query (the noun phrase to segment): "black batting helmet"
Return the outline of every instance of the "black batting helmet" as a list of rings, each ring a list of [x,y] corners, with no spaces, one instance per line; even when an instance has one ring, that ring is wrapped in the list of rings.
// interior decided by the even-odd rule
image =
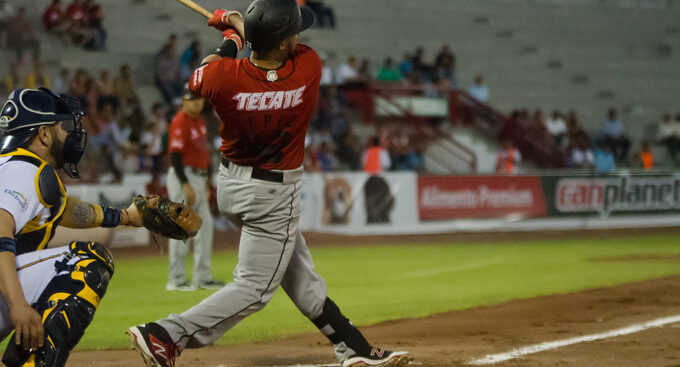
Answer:
[[[245,38],[247,47],[256,52],[262,53],[271,51],[278,45],[287,38],[299,33],[313,25],[314,21],[314,15],[308,8],[299,6],[296,0],[255,0],[248,8],[244,17]]]

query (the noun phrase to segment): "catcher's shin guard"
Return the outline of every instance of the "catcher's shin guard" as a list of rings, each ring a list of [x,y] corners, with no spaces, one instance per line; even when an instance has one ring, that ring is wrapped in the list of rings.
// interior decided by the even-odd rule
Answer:
[[[105,293],[114,270],[113,256],[103,245],[93,242],[74,242],[69,245],[71,256],[67,256],[63,261],[55,263],[57,274],[47,286],[34,308],[42,315],[45,334],[43,347],[36,351],[30,353],[14,343],[9,343],[2,360],[9,367],[27,366],[48,367],[63,367],[71,351],[79,341],[92,319],[101,299]]]
[[[338,307],[330,298],[326,298],[321,315],[312,321],[315,325],[334,345],[337,358],[342,362],[351,356],[356,354],[369,355],[372,349],[368,342],[361,333],[341,312]]]

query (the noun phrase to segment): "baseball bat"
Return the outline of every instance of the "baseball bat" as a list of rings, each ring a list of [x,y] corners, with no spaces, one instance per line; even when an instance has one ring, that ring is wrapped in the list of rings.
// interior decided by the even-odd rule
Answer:
[[[176,0],[179,2],[209,19],[212,17],[213,13],[207,10],[194,2],[195,1],[189,0]]]

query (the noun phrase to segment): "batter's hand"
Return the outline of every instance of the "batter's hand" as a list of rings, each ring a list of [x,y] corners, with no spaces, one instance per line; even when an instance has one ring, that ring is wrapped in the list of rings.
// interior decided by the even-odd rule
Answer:
[[[240,13],[236,11],[229,11],[222,9],[218,9],[214,11],[214,12],[212,17],[208,20],[208,25],[217,29],[221,31],[224,31],[232,27],[239,19],[242,21],[242,17]]]
[[[10,321],[15,327],[15,334],[16,332],[15,343],[18,345],[22,345],[25,350],[36,349],[43,346],[44,329],[42,323],[42,319],[38,312],[32,308],[26,303],[21,304],[10,309]]]
[[[195,192],[190,184],[188,182],[183,184],[182,185],[182,189],[186,200],[184,204],[189,207],[193,207],[194,204],[196,200],[196,196]]]

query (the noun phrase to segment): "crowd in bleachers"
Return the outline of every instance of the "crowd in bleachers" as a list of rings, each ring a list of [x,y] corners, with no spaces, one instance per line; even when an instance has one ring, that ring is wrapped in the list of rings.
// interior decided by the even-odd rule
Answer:
[[[52,0],[50,5],[44,10],[42,20],[44,29],[53,34],[65,44],[78,46],[90,50],[104,50],[106,47],[106,41],[107,33],[103,25],[104,16],[101,5],[97,4],[92,0],[73,0],[68,6],[64,7],[60,0]]]
[[[144,111],[136,92],[129,67],[123,64],[118,71],[62,68],[53,79],[45,71],[40,58],[40,46],[34,33],[40,28],[67,44],[93,50],[105,50],[106,37],[101,6],[90,0],[73,0],[66,6],[59,0],[53,0],[43,13],[41,28],[29,20],[23,7],[15,9],[5,0],[0,0],[0,45],[12,51],[9,69],[0,83],[0,90],[5,94],[18,87],[33,88],[43,86],[76,96],[82,103],[87,113],[85,121],[90,137],[90,148],[95,152],[92,167],[93,177],[107,170],[110,180],[119,180],[126,172],[161,172],[165,170],[163,142],[167,127],[179,105],[183,86],[204,55],[199,40],[190,41],[179,53],[177,35],[171,34],[154,58],[154,81],[164,101],[155,104],[151,111]],[[311,171],[360,170],[366,168],[368,151],[377,145],[388,155],[389,161],[378,164],[385,169],[423,171],[426,140],[415,138],[409,123],[377,124],[368,135],[354,106],[343,94],[347,86],[371,83],[393,83],[418,90],[428,97],[446,96],[456,85],[456,57],[448,45],[443,45],[432,59],[427,59],[423,47],[404,53],[400,61],[387,56],[381,65],[373,65],[369,59],[352,56],[334,64],[327,54],[319,52],[323,62],[321,88],[317,110],[311,122],[306,144],[305,169]],[[680,150],[680,116],[665,116],[656,139],[638,143],[631,155],[632,144],[613,108],[603,123],[600,135],[589,136],[580,124],[576,112],[552,111],[549,115],[540,110],[531,113],[526,110],[513,111],[499,138],[500,154],[505,162],[510,157],[519,164],[523,142],[529,140],[560,148],[563,154],[563,167],[601,172],[610,172],[621,166],[652,166],[653,145],[664,145],[673,164],[677,164]],[[335,27],[335,17],[332,9],[320,1],[306,1],[315,12],[321,27]],[[464,90],[483,104],[489,102],[490,92],[481,74]],[[207,106],[206,115],[213,123],[211,130],[215,135],[217,122]]]
[[[553,110],[548,117],[540,109],[531,114],[525,109],[514,111],[501,131],[499,141],[513,149],[526,147],[528,141],[537,141],[546,146],[554,146],[561,150],[563,162],[559,162],[558,167],[603,173],[614,172],[618,168],[630,168],[650,171],[658,167],[660,162],[665,161],[664,166],[676,167],[680,165],[680,114],[676,115],[674,122],[671,113],[664,114],[661,122],[651,128],[656,131],[656,135],[637,142],[637,148],[633,149],[633,143],[626,131],[616,109],[610,107],[596,135],[591,136],[582,128],[576,111],[571,111],[565,114],[558,110]],[[653,149],[654,146],[664,147],[667,153]],[[499,167],[500,172],[511,173]],[[506,153],[502,150],[498,155]],[[665,154],[662,158],[658,154]]]

